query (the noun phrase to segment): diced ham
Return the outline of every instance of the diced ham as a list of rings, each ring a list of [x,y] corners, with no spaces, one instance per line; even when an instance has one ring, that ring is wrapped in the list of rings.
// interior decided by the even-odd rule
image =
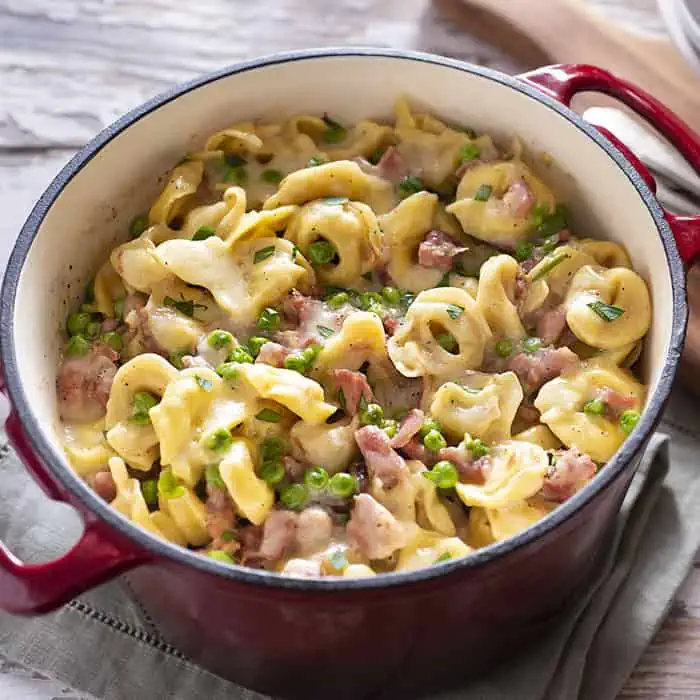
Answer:
[[[292,289],[287,296],[282,301],[280,307],[282,314],[287,322],[295,326],[300,324],[302,315],[309,313],[306,310],[312,299],[302,294],[297,289]]]
[[[358,371],[354,371],[346,369],[337,369],[332,372],[333,378],[339,390],[342,390],[345,402],[345,410],[350,415],[355,415],[358,411],[361,397],[364,397],[366,401],[371,402],[373,399],[373,393],[365,375]]]
[[[296,538],[297,549],[302,556],[306,556],[314,553],[326,547],[330,542],[333,526],[332,520],[329,514],[321,508],[315,507],[309,507],[300,513],[297,523]]]
[[[403,458],[391,447],[389,438],[384,430],[374,425],[369,425],[355,431],[355,440],[365,460],[370,478],[376,478],[380,480],[384,488],[391,488],[408,476],[408,471]]]
[[[516,412],[516,417],[525,424],[536,424],[540,422],[540,412],[532,403],[523,401],[519,406]]]
[[[240,551],[241,563],[248,566],[257,567],[261,565],[264,561],[259,552],[263,537],[263,526],[250,524],[239,529],[238,534],[240,545]]]
[[[424,412],[419,409],[415,408],[410,410],[406,416],[402,420],[397,431],[396,435],[392,438],[390,443],[392,448],[400,448],[405,446],[421,429],[424,423]]]
[[[302,578],[311,578],[321,576],[321,566],[320,562],[301,559],[290,559],[285,565],[281,572],[284,575]]]
[[[207,484],[207,499],[206,503],[207,511],[207,530],[213,541],[213,548],[229,552],[237,550],[239,546],[238,542],[234,540],[227,541],[221,537],[227,532],[232,532],[234,528],[235,516],[233,505],[225,489]]]
[[[295,543],[298,515],[292,511],[282,510],[271,511],[264,524],[262,541],[259,550],[259,555],[268,560],[276,561],[280,559],[293,548]]]
[[[125,317],[127,325],[135,332],[140,340],[144,352],[159,354],[164,357],[168,357],[169,353],[165,348],[160,345],[153,334],[151,327],[151,318],[149,310],[147,307],[136,308],[134,312]]]
[[[145,307],[147,299],[141,294],[135,293],[133,294],[129,294],[124,298],[123,313],[123,317],[126,321],[131,313],[131,312],[140,310]]]
[[[69,422],[88,422],[96,420],[104,415],[113,380],[117,370],[116,363],[118,355],[109,345],[95,344],[85,356],[77,357],[65,357],[60,367],[57,379],[57,390],[59,402],[59,411],[62,419]]]
[[[385,316],[382,320],[387,335],[392,336],[394,335],[399,325],[399,320],[391,316]]]
[[[87,478],[87,482],[102,499],[108,502],[113,501],[117,495],[116,485],[110,471],[108,470],[103,470],[95,473]]]
[[[491,461],[487,456],[474,460],[470,451],[466,449],[461,443],[458,447],[450,446],[441,449],[439,454],[440,460],[446,460],[452,462],[455,466],[459,474],[459,478],[461,482],[474,483],[480,484],[484,482],[489,470]]]
[[[432,466],[438,461],[437,454],[428,450],[423,444],[418,437],[414,436],[402,447],[400,448],[404,456],[409,459],[419,461],[428,466]]]
[[[638,400],[636,396],[629,394],[623,394],[607,387],[599,393],[599,397],[606,405],[607,411],[613,419],[617,419],[626,410],[634,409],[638,405]]]
[[[390,146],[382,155],[378,163],[374,165],[365,159],[360,157],[353,158],[363,171],[373,176],[382,178],[391,182],[397,184],[408,175],[408,170],[403,157],[395,147]]]
[[[285,472],[289,479],[293,481],[300,481],[302,478],[307,467],[304,463],[290,456],[283,456],[282,461]]]
[[[567,347],[554,348],[549,347],[540,349],[533,353],[518,353],[508,361],[508,369],[514,371],[518,376],[526,389],[532,391],[538,388],[547,381],[558,376],[563,372],[575,366],[579,361],[577,355]]]
[[[264,344],[260,349],[259,353],[255,361],[257,363],[264,363],[279,368],[283,367],[285,358],[291,353],[288,349],[281,344],[269,341]]]
[[[586,454],[582,454],[575,448],[571,448],[558,454],[553,464],[545,477],[541,493],[544,498],[551,501],[563,502],[572,496],[587,483],[595,474],[597,470],[595,462]]]
[[[506,209],[512,217],[519,219],[524,219],[529,215],[535,203],[535,197],[531,189],[523,178],[514,181],[503,196],[502,200]]]
[[[469,249],[461,245],[448,234],[440,230],[432,230],[427,235],[424,241],[419,245],[418,252],[418,263],[423,266],[445,271],[451,270],[453,263],[453,257]]]
[[[559,339],[567,325],[566,318],[566,310],[560,307],[544,311],[537,321],[537,336],[540,337],[545,345],[553,345]]]
[[[391,556],[394,552],[407,544],[407,537],[404,529],[399,521],[392,515],[390,511],[368,494],[361,494],[355,497],[351,517],[346,529],[349,542],[355,546],[369,559],[381,559]]]

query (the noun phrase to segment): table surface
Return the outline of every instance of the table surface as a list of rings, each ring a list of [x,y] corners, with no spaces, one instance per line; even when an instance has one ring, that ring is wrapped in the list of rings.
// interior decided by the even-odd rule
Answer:
[[[168,0],[0,0],[0,271],[4,267],[15,236],[36,198],[70,156],[115,117],[172,84],[240,59],[284,49],[336,45],[383,45],[434,52],[514,72],[521,68],[451,23],[431,0],[252,0],[199,0],[195,3],[179,3]],[[619,697],[623,698],[700,698],[700,560],[690,575],[663,625]],[[611,19],[652,32],[664,31],[653,0],[587,0]],[[0,660],[0,696],[30,698],[64,697],[59,687]]]

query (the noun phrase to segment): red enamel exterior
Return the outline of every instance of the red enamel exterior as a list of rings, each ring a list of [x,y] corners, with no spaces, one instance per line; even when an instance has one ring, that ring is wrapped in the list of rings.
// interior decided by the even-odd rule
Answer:
[[[22,564],[0,544],[0,608],[21,614],[49,611],[82,592],[127,570],[132,589],[168,640],[214,672],[275,696],[307,698],[411,697],[494,664],[544,633],[595,573],[612,537],[615,519],[639,458],[640,450],[617,476],[562,524],[531,541],[475,567],[450,569],[442,576],[383,587],[335,590],[304,587],[283,588],[227,577],[144,547],[112,524],[105,522],[64,486],[35,451],[14,412],[6,423],[11,442],[31,473],[51,498],[72,503],[85,519],[85,532],[76,546],[61,559],[41,565]],[[597,90],[618,97],[657,127],[700,171],[700,140],[690,129],[650,96],[600,69],[588,66],[553,66],[521,77],[567,104],[578,91]],[[667,215],[684,261],[689,262],[700,252],[700,219]],[[652,177],[622,144],[616,144],[640,174],[653,187]]]

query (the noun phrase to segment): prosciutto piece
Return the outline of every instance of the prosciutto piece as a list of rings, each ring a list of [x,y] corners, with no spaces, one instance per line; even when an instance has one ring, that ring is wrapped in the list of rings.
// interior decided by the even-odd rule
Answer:
[[[107,468],[88,476],[86,480],[96,493],[104,500],[109,503],[115,499],[117,495],[117,488],[111,473]]]
[[[475,460],[471,457],[471,452],[462,445],[456,447],[450,446],[441,449],[439,455],[440,459],[450,461],[456,466],[459,476],[461,482],[480,484],[484,482],[491,464],[491,460],[489,456],[485,456]]]
[[[297,523],[296,536],[296,543],[299,553],[303,556],[315,553],[328,545],[331,539],[333,524],[331,517],[326,511],[318,507],[309,507],[300,513]]]
[[[618,419],[623,412],[627,410],[633,409],[637,406],[638,400],[636,396],[628,394],[623,394],[607,387],[599,393],[599,397],[606,405],[607,413],[614,419]]]
[[[518,219],[526,218],[530,213],[536,201],[534,194],[524,179],[521,178],[514,181],[503,196],[502,200],[506,209],[511,216]]]
[[[257,363],[264,363],[274,367],[280,368],[284,366],[284,361],[291,352],[281,344],[269,341],[263,344],[255,361]]]
[[[537,336],[540,337],[545,345],[553,345],[560,337],[567,326],[565,309],[560,307],[543,312],[537,322]]]
[[[419,245],[418,252],[418,263],[423,266],[445,271],[451,270],[453,265],[453,258],[457,255],[469,248],[460,245],[448,234],[440,230],[432,230],[427,235],[424,241]]]
[[[117,370],[116,362],[118,355],[110,346],[103,344],[95,344],[88,353],[80,357],[68,357],[64,359],[59,370],[57,381],[57,388],[60,415],[63,420],[70,422],[87,422],[94,421],[105,415],[112,383]]]
[[[390,443],[392,448],[399,448],[403,447],[420,431],[423,426],[425,417],[422,410],[416,408],[410,410],[406,416],[402,420],[397,431],[396,435],[392,438]]]
[[[369,425],[355,431],[355,439],[364,459],[371,479],[378,478],[385,488],[391,488],[407,477],[408,471],[403,459],[391,446],[390,440],[385,431],[375,425]]]
[[[344,398],[346,412],[350,415],[356,415],[358,411],[361,397],[364,397],[367,402],[373,401],[373,393],[365,375],[360,372],[346,369],[335,369],[332,374],[334,380],[339,390],[342,390]]]
[[[346,530],[349,542],[356,547],[369,559],[381,559],[391,556],[394,552],[407,544],[407,536],[400,522],[392,515],[390,511],[368,494],[361,494],[355,497],[351,517]]]
[[[225,532],[232,532],[234,528],[235,516],[233,505],[225,489],[207,483],[207,498],[206,502],[207,512],[207,530],[213,541],[213,548],[228,551],[236,550],[239,546],[236,541],[226,541],[223,537]]]
[[[527,390],[533,391],[549,380],[559,376],[563,372],[573,367],[579,362],[579,358],[573,351],[566,347],[554,348],[549,347],[540,349],[533,353],[518,353],[510,359],[507,367],[516,373]]]
[[[264,523],[262,540],[258,554],[266,560],[277,561],[293,549],[296,539],[298,516],[295,512],[284,510],[277,510],[270,513]]]
[[[580,453],[576,448],[571,448],[558,454],[553,464],[545,477],[541,493],[544,498],[551,501],[562,502],[571,497],[595,475],[598,468],[589,455]]]

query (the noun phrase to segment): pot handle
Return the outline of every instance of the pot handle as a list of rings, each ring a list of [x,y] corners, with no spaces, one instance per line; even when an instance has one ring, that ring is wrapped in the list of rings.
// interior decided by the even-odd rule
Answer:
[[[646,120],[680,152],[696,172],[700,173],[700,136],[670,110],[645,91],[629,82],[595,66],[583,64],[559,64],[545,67],[519,75],[519,79],[534,86],[569,107],[574,96],[582,92],[602,92],[620,101]],[[691,264],[700,254],[700,216],[679,216],[663,211],[673,233],[680,255],[686,263]],[[656,183],[650,172],[628,148],[606,129],[596,127],[617,148],[636,170],[652,191],[656,192]]]
[[[79,510],[84,521],[84,529],[80,539],[71,550],[58,559],[40,564],[24,563],[12,554],[0,540],[0,609],[15,614],[43,613],[56,609],[77,595],[115,577],[124,571],[145,562],[147,558],[146,553],[88,511]],[[6,423],[6,430],[10,442],[25,466],[51,500],[64,501],[68,500],[30,443],[15,412],[12,409]],[[2,366],[0,363],[0,391],[7,396],[2,379]]]

